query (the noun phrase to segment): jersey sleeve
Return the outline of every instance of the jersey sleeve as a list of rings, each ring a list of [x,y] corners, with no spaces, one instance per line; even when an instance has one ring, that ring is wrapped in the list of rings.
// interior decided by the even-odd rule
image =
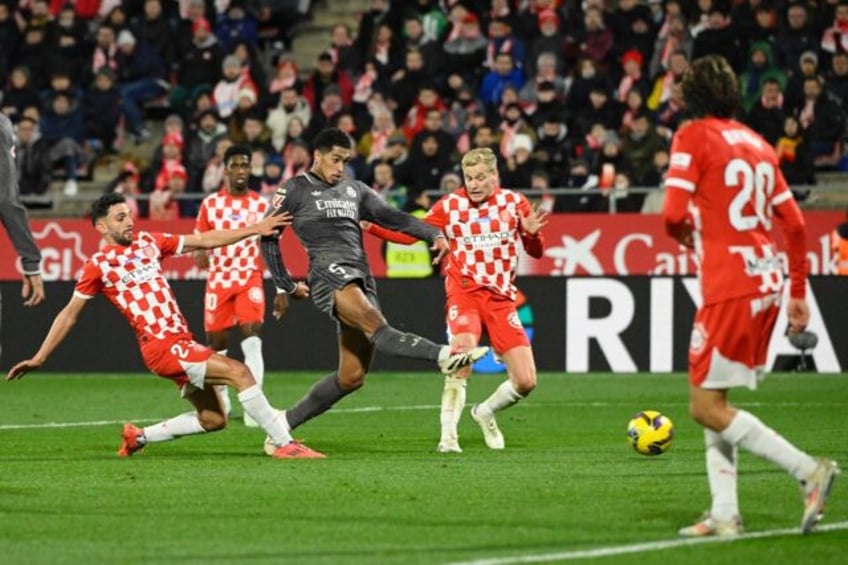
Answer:
[[[670,188],[680,189],[693,194],[701,177],[698,155],[698,147],[704,143],[704,139],[698,139],[698,131],[691,127],[683,127],[674,136],[670,150],[669,167],[665,179],[665,187]]]
[[[195,233],[200,233],[212,230],[208,217],[208,202],[205,198],[201,204],[196,220],[194,229]]]
[[[175,255],[181,254],[184,246],[184,238],[182,235],[178,235],[167,233],[149,233],[150,236],[159,250],[162,259]]]
[[[270,272],[275,286],[278,292],[292,293],[297,289],[297,285],[290,275],[285,264],[280,247],[280,238],[284,230],[282,227],[277,235],[263,236],[260,240],[260,247],[263,259]],[[266,213],[266,217],[280,214],[287,211],[291,213],[296,206],[293,202],[294,194],[290,194],[290,189],[294,186],[292,178],[278,188]]]
[[[449,221],[448,215],[446,211],[446,197],[443,197],[432,206],[425,216],[424,221],[442,231],[448,225]]]
[[[74,295],[82,299],[87,300],[92,298],[98,294],[103,289],[102,272],[92,261],[87,261],[83,267],[81,275],[74,288]]]
[[[371,221],[391,230],[400,232],[421,240],[432,243],[435,238],[439,236],[440,231],[407,213],[396,209],[387,204],[369,187],[363,183],[358,183],[360,187],[360,218]]]

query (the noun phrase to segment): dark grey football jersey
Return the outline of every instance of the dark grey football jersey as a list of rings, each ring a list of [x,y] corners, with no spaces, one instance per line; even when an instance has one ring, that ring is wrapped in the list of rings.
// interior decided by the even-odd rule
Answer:
[[[0,222],[6,229],[13,246],[21,257],[23,269],[26,274],[35,274],[40,272],[41,254],[35,243],[28,221],[27,213],[19,198],[18,181],[15,163],[15,134],[12,124],[5,115],[0,114]]]
[[[293,217],[292,227],[306,250],[310,261],[310,278],[349,272],[370,273],[362,239],[362,231],[359,224],[361,219],[432,243],[440,233],[437,229],[406,213],[389,206],[369,187],[360,181],[345,178],[335,185],[329,185],[312,173],[305,173],[291,179],[279,188],[275,196],[270,214],[290,212]],[[262,252],[275,284],[279,290],[291,291],[296,286],[285,268],[277,237],[262,238]]]

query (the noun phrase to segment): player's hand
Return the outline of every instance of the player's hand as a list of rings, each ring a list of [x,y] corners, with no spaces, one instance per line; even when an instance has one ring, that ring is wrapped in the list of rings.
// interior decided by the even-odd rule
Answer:
[[[809,308],[805,299],[799,298],[791,298],[788,303],[787,312],[789,324],[789,333],[798,333],[805,330],[809,321],[810,313]]]
[[[6,381],[10,381],[19,379],[29,372],[37,369],[43,364],[33,359],[28,359],[17,364],[10,369],[5,378]]]
[[[372,224],[370,221],[364,220],[360,220],[359,224],[362,231],[367,232],[370,228]]]
[[[268,236],[280,234],[280,229],[292,223],[292,215],[288,212],[283,212],[279,214],[270,215],[254,225],[255,228],[258,235],[263,236]]]
[[[436,252],[436,254],[432,261],[433,266],[440,264],[443,259],[450,251],[450,247],[445,236],[441,236],[436,238],[430,248],[432,250]]]
[[[205,270],[209,268],[209,258],[206,250],[197,250],[194,254],[194,261],[196,266],[200,269]]]
[[[291,295],[295,300],[301,300],[309,297],[310,293],[310,289],[308,285],[304,282],[297,282],[297,286],[295,290]]]
[[[45,294],[43,282],[40,274],[32,274],[28,275],[24,275],[21,295],[24,301],[23,304],[28,307],[36,306],[42,303],[45,299]]]
[[[537,235],[548,222],[547,218],[548,212],[537,206],[530,211],[530,213],[520,215],[520,222],[524,232],[532,236]]]
[[[281,320],[287,313],[289,305],[289,298],[288,294],[284,293],[280,293],[275,296],[273,307],[273,316],[277,321]]]

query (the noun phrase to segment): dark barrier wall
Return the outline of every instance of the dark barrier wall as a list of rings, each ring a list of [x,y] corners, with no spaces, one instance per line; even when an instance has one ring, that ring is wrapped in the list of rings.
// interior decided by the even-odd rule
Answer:
[[[532,277],[520,279],[519,285],[526,295],[534,317],[534,349],[540,371],[660,371],[685,370],[689,335],[695,308],[692,296],[698,292],[694,279],[647,277],[603,278],[570,278]],[[128,324],[104,297],[96,297],[84,311],[76,327],[45,366],[46,371],[145,371],[136,343]],[[337,364],[335,324],[307,302],[294,302],[285,321],[279,324],[270,317],[271,303],[265,327],[264,351],[268,370],[331,370]],[[73,283],[48,283],[48,304],[32,310],[21,307],[19,282],[0,283],[3,299],[0,369],[5,373],[11,364],[34,353],[47,331],[52,320],[71,295]],[[435,340],[444,340],[444,293],[441,279],[399,280],[378,280],[382,309],[391,323],[400,329],[415,332]],[[848,366],[848,277],[814,277],[811,282],[811,304],[814,316],[811,328],[819,333],[820,341],[811,362],[822,372],[841,372]],[[203,341],[202,316],[204,283],[200,281],[172,282],[179,302],[195,334]],[[374,370],[435,370],[426,363],[378,356]],[[795,353],[779,334],[772,339],[771,366],[779,366],[784,358]],[[240,348],[231,346],[230,350],[236,357]],[[785,326],[785,317],[777,321],[781,328]]]

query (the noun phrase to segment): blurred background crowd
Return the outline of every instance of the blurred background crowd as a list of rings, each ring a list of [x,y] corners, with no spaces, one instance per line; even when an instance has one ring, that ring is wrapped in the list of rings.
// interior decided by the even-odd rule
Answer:
[[[219,189],[224,179],[221,156],[231,143],[247,143],[253,150],[251,188],[269,197],[282,181],[309,169],[312,135],[328,124],[346,130],[357,142],[351,172],[399,208],[412,211],[430,206],[432,191],[460,187],[459,157],[470,148],[488,146],[498,153],[502,185],[531,191],[532,198],[553,211],[607,211],[613,198],[619,211],[656,211],[660,200],[630,187],[658,188],[668,163],[670,137],[688,118],[679,83],[691,59],[715,53],[725,56],[738,74],[742,101],[739,117],[776,147],[784,174],[797,187],[814,185],[818,169],[842,169],[848,107],[848,1],[713,0],[370,0],[358,18],[331,26],[325,46],[309,68],[300,68],[292,54],[297,47],[297,30],[330,0],[279,0],[0,0],[0,108],[17,126],[20,191],[33,203],[50,204],[50,188],[61,178],[60,192],[74,198],[100,159],[118,159],[118,173],[104,189],[150,197],[132,201],[140,215],[163,219],[195,215],[200,196]],[[551,187],[573,187],[568,194],[547,193]]]

